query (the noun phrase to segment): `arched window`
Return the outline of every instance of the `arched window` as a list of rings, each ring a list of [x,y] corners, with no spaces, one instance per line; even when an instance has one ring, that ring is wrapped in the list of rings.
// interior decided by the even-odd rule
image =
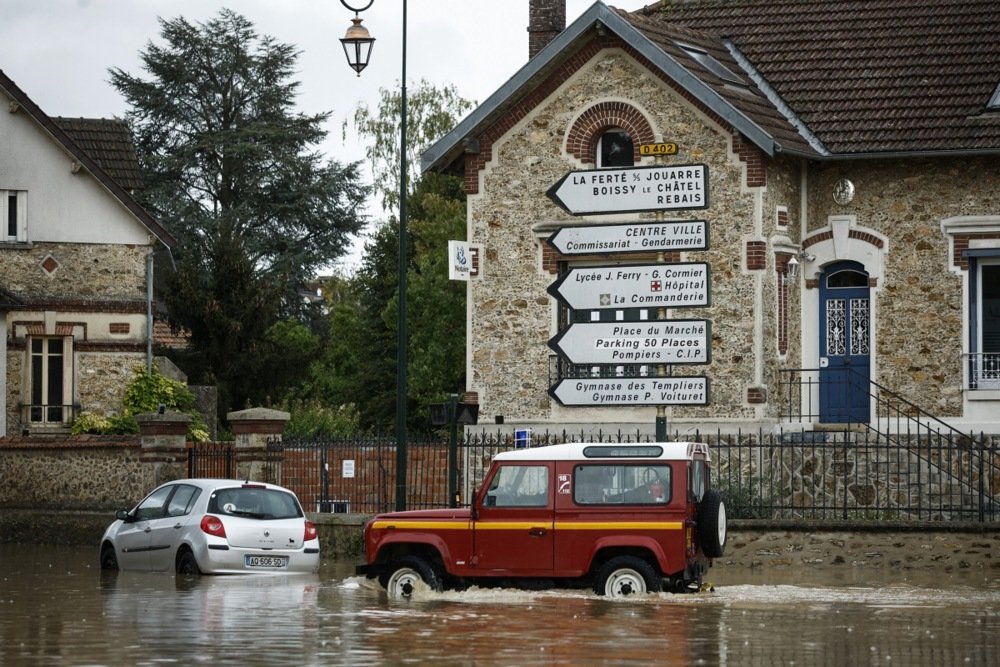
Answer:
[[[634,165],[634,150],[632,138],[627,131],[620,128],[612,128],[602,133],[597,146],[596,162],[598,167],[628,167]]]

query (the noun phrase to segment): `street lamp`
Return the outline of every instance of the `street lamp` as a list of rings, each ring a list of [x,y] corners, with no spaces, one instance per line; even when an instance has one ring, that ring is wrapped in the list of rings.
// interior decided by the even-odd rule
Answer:
[[[371,37],[367,29],[361,25],[362,20],[358,15],[361,11],[365,11],[373,4],[374,0],[370,0],[364,8],[353,8],[343,0],[341,0],[342,4],[349,9],[355,11],[355,17],[352,21],[352,26],[348,28],[344,38],[340,40],[344,49],[349,65],[356,71],[358,78],[363,69],[367,66],[375,39]]]
[[[399,209],[398,228],[398,293],[397,354],[396,455],[396,511],[406,510],[406,482],[407,460],[406,419],[407,413],[407,355],[406,350],[407,328],[406,288],[407,278],[407,221],[406,206],[407,184],[407,110],[406,71],[407,1],[402,1],[402,64],[401,87]],[[374,0],[370,0],[364,7],[356,8],[341,0],[345,7],[355,12],[355,17],[342,42],[349,65],[359,74],[367,66],[374,39],[362,25],[358,14],[372,6]]]

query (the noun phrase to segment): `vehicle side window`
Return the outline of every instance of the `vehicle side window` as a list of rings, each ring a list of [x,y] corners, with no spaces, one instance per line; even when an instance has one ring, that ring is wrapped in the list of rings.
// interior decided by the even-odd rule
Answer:
[[[574,466],[573,494],[575,503],[586,505],[658,504],[668,503],[672,493],[672,469],[669,465],[653,464],[627,464],[623,465],[605,464],[586,464]]]
[[[707,467],[704,460],[694,460],[691,464],[689,476],[690,476],[689,486],[692,499],[696,502],[700,502],[704,495],[707,488]]]
[[[535,465],[504,465],[498,470],[491,483],[486,495],[485,502],[486,506],[505,507],[543,507],[548,504],[549,488],[549,472],[548,467]]]
[[[165,513],[165,506],[168,498],[174,489],[176,485],[169,485],[156,490],[144,499],[136,508],[134,512],[135,519],[140,521],[153,519],[162,517]]]
[[[194,501],[201,491],[196,487],[184,484],[179,484],[171,497],[167,507],[167,516],[182,516],[187,514],[191,511]]]

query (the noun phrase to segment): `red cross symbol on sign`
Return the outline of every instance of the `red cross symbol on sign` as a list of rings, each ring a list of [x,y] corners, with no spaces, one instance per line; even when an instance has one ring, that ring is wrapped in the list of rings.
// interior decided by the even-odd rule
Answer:
[[[651,281],[649,289],[653,292],[657,292],[661,290],[661,281],[657,280]]]

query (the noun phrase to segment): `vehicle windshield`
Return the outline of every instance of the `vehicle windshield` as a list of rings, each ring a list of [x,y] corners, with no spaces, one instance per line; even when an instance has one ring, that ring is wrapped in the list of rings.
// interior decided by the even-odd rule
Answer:
[[[209,499],[208,512],[216,514],[240,516],[258,519],[281,519],[294,518],[303,516],[300,508],[293,495],[288,492],[260,487],[232,487],[234,488],[217,489]]]

